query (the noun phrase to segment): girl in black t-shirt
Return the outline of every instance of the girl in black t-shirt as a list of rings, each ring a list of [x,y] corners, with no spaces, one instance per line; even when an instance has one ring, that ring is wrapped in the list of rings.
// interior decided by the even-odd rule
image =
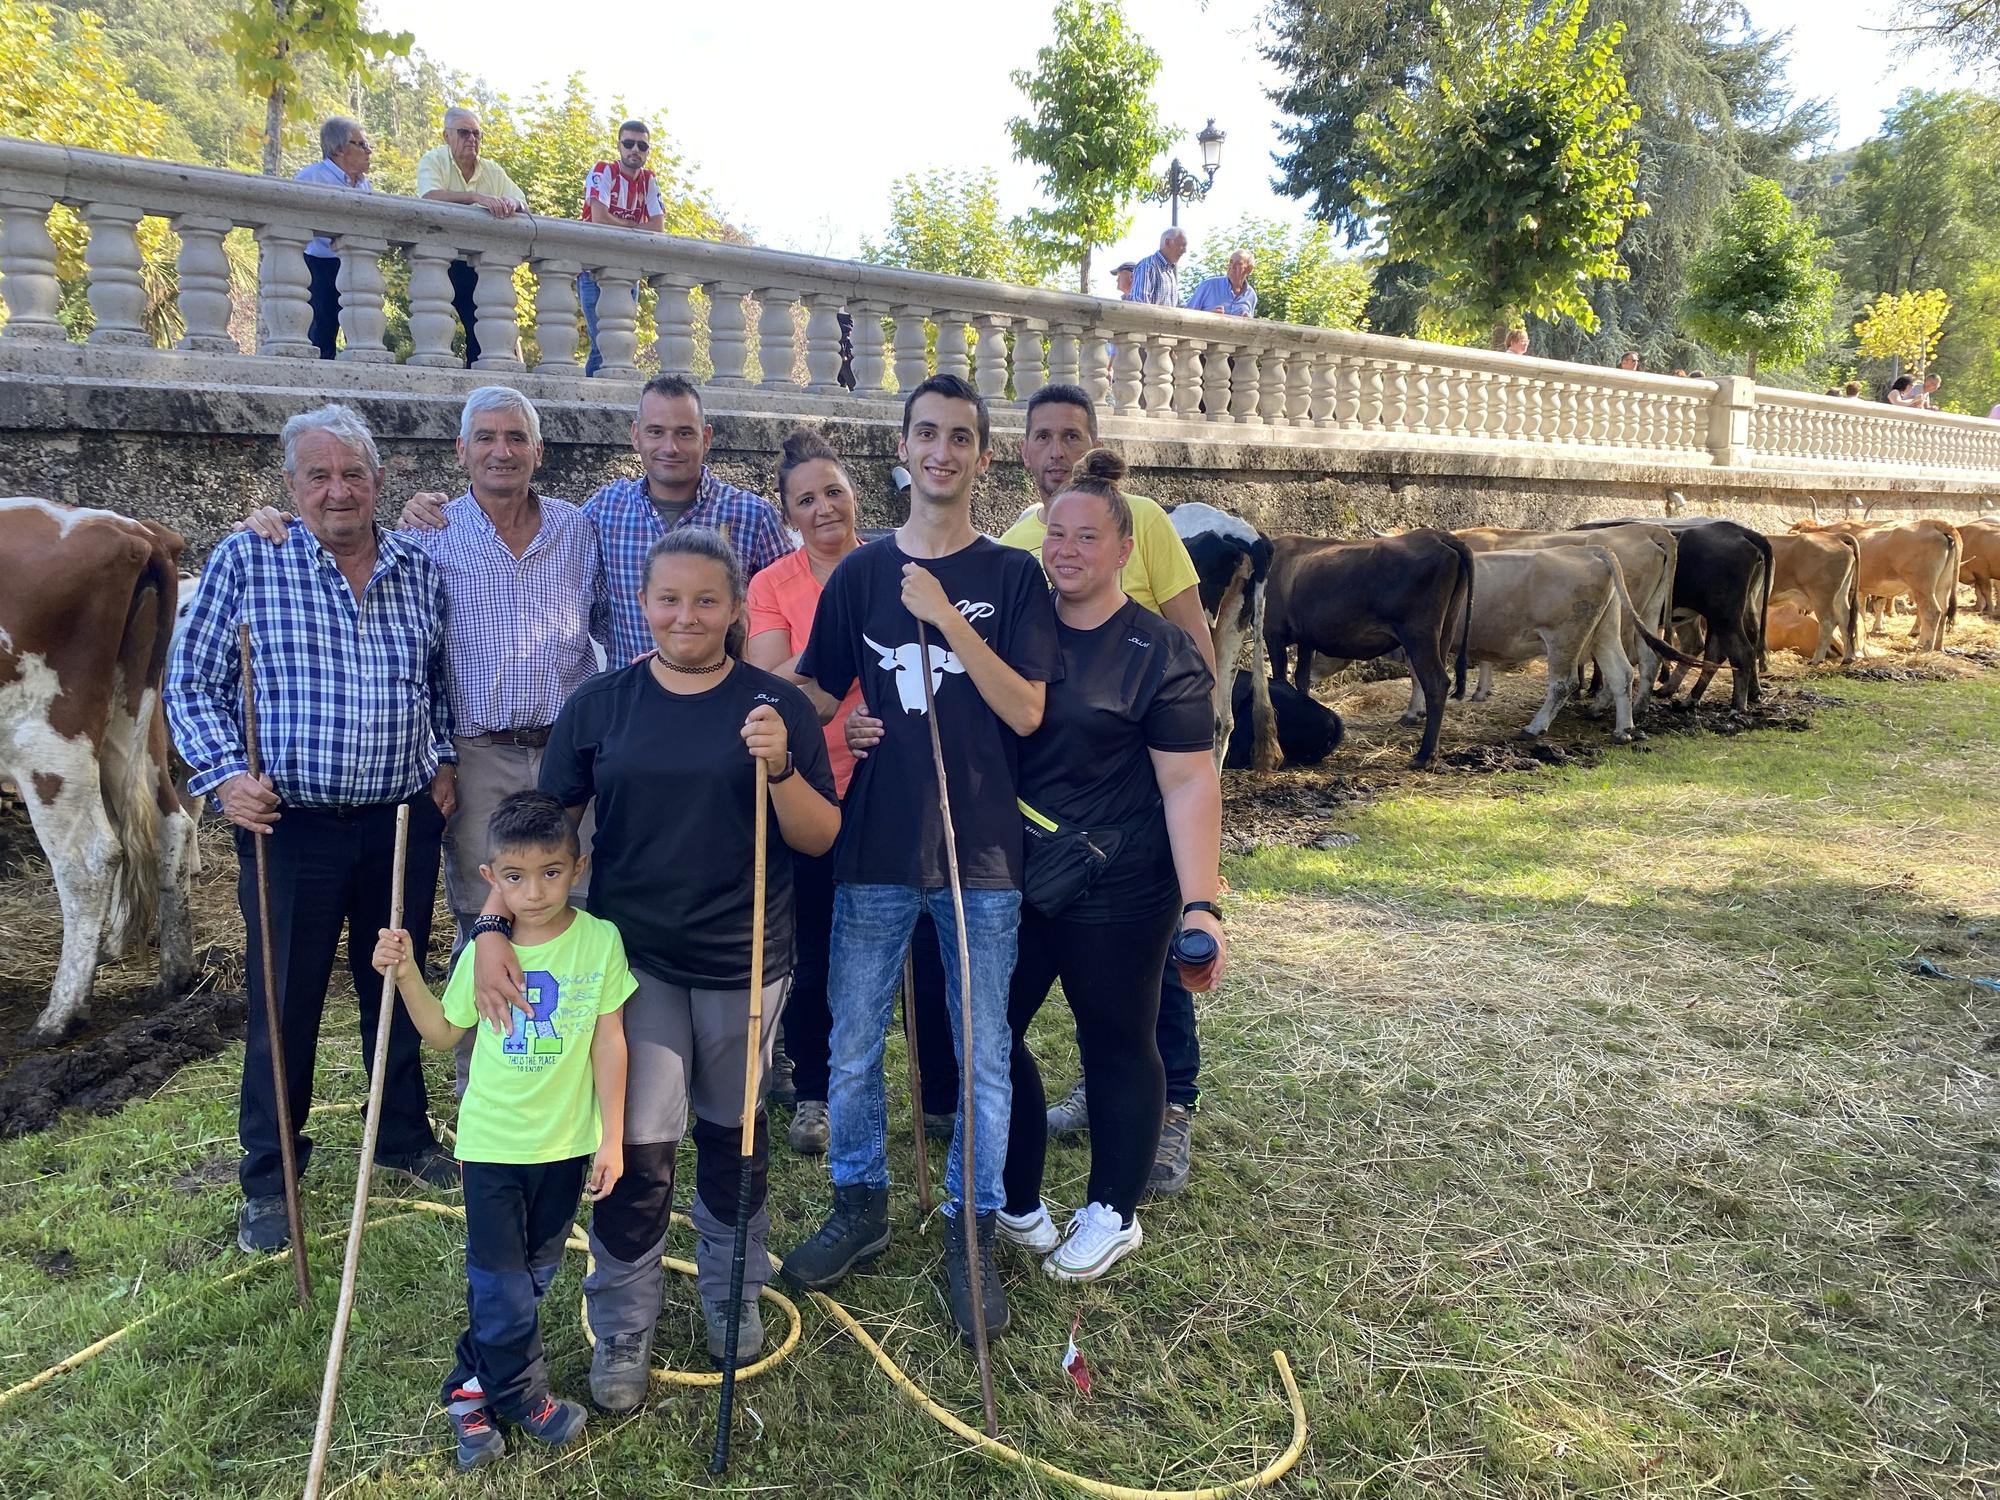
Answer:
[[[595,806],[591,910],[617,927],[640,988],[627,1003],[626,1176],[594,1210],[588,1236],[595,1263],[584,1286],[596,1344],[591,1372],[592,1397],[605,1409],[627,1411],[644,1401],[663,1288],[659,1259],[668,1228],[676,1150],[693,1109],[697,1180],[691,1215],[698,1233],[698,1284],[713,1358],[722,1351],[734,1226],[739,1211],[751,1215],[738,1358],[752,1359],[763,1343],[755,1296],[769,1272],[763,1241],[767,1141],[759,1112],[751,1203],[737,1205],[754,892],[754,761],[766,763],[773,828],[767,863],[763,1055],[766,1067],[789,976],[793,944],[792,862],[788,850],[817,856],[832,846],[840,821],[830,764],[815,712],[797,686],[726,654],[727,634],[744,609],[745,587],[735,552],[717,532],[680,527],[656,542],[647,559],[640,601],[656,647],[648,657],[591,679],[571,696],[551,729],[540,784],[576,817]],[[475,969],[481,1014],[520,991],[521,975],[505,940],[483,937]]]
[[[1022,747],[1019,788],[1029,816],[1060,840],[1087,831],[1098,848],[1117,850],[1080,894],[1067,894],[1054,912],[1035,906],[1036,872],[1030,867],[1009,1000],[1014,1094],[1000,1234],[1016,1244],[1053,1251],[1043,1265],[1058,1280],[1093,1280],[1142,1241],[1135,1207],[1159,1146],[1166,1084],[1155,1033],[1162,970],[1177,925],[1203,929],[1217,943],[1216,959],[1189,987],[1207,990],[1219,978],[1227,950],[1213,906],[1218,884],[1220,794],[1212,756],[1211,673],[1182,630],[1134,603],[1120,589],[1120,572],[1133,547],[1131,513],[1117,485],[1125,465],[1100,448],[1084,456],[1067,488],[1049,503],[1042,560],[1054,587],[1062,674],[1049,685],[1043,725]],[[1075,1016],[1088,1098],[1092,1160],[1087,1197],[1058,1244],[1040,1195],[1046,1151],[1046,1100],[1025,1032],[1058,978]]]

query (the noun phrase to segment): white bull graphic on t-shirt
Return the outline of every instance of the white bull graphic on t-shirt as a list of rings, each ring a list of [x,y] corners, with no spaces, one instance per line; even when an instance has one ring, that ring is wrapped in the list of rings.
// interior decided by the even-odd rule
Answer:
[[[952,651],[937,645],[920,646],[916,641],[892,648],[883,646],[864,635],[864,642],[877,653],[882,668],[895,674],[902,707],[906,713],[925,713],[925,688],[919,673],[922,669],[925,649],[929,655],[930,689],[933,694],[939,689],[944,672],[961,673],[965,670]]]

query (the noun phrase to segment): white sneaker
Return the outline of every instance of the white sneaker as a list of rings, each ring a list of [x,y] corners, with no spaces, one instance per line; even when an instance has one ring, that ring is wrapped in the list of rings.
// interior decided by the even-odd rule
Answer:
[[[1144,1237],[1136,1214],[1130,1226],[1124,1225],[1118,1212],[1107,1204],[1093,1202],[1076,1211],[1060,1245],[1044,1262],[1044,1270],[1051,1278],[1067,1281],[1088,1281],[1098,1278],[1118,1260],[1141,1244]]]
[[[997,1216],[997,1235],[1001,1240],[1039,1255],[1045,1255],[1057,1247],[1060,1236],[1044,1204],[1039,1202],[1030,1214],[1014,1216],[1001,1209]]]

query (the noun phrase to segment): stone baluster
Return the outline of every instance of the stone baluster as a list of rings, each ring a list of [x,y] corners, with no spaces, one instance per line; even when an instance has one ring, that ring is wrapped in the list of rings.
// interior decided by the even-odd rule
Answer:
[[[1439,366],[1434,376],[1431,425],[1442,435],[1457,438],[1467,435],[1469,404],[1468,371],[1452,366]]]
[[[890,312],[885,304],[867,301],[854,301],[847,304],[851,320],[850,342],[854,380],[854,394],[858,397],[875,397],[882,393],[886,375],[883,319]]]
[[[1201,403],[1205,410],[1205,419],[1211,423],[1227,423],[1232,421],[1232,351],[1236,346],[1220,340],[1210,339],[1206,343],[1201,372]]]
[[[1332,429],[1337,423],[1337,377],[1343,362],[1338,355],[1328,351],[1314,351],[1309,361],[1307,413],[1313,425],[1322,429]]]
[[[1376,359],[1365,359],[1360,362],[1361,368],[1358,383],[1358,399],[1356,411],[1356,426],[1363,431],[1378,431],[1383,429],[1386,403],[1386,368],[1383,361]]]
[[[308,273],[303,260],[303,249],[310,237],[306,230],[267,224],[258,227],[260,354],[270,357],[318,360],[318,350],[308,339],[311,317]]]
[[[1255,344],[1239,345],[1231,381],[1232,393],[1230,411],[1235,422],[1240,425],[1260,425],[1265,420],[1261,412],[1261,352]]]
[[[8,318],[0,337],[17,342],[60,342],[66,333],[57,315],[61,294],[56,273],[56,248],[45,224],[51,202],[40,194],[0,191],[0,295],[6,302]]]
[[[1536,382],[1540,404],[1539,419],[1535,435],[1538,442],[1550,445],[1558,443],[1563,403],[1563,388],[1561,382],[1546,378],[1538,378]]]
[[[1431,385],[1431,369],[1418,363],[1406,368],[1403,391],[1404,397],[1403,425],[1413,434],[1429,433],[1430,429],[1428,421]]]
[[[1146,357],[1143,369],[1143,405],[1146,416],[1156,419],[1171,418],[1175,367],[1182,355],[1177,338],[1169,335],[1152,334],[1147,337]]]
[[[1428,393],[1424,425],[1433,433],[1444,436],[1453,435],[1455,430],[1451,417],[1452,389],[1455,383],[1455,372],[1447,365],[1428,366]]]
[[[1120,334],[1112,370],[1111,397],[1114,408],[1120,415],[1139,416],[1144,364],[1145,336],[1136,330]]]
[[[482,249],[472,258],[478,273],[474,297],[476,331],[481,353],[473,368],[484,371],[520,372],[526,369],[518,351],[518,302],[513,273],[520,260],[514,250]],[[609,296],[600,301],[600,335],[610,310],[606,306]]]
[[[743,302],[752,289],[736,281],[709,284],[709,323],[711,360],[714,372],[711,383],[725,387],[749,386],[748,365],[751,343]]]
[[[1310,425],[1313,420],[1315,359],[1313,354],[1303,349],[1295,349],[1289,355],[1287,369],[1286,407],[1289,420],[1294,426],[1303,427]]]
[[[1488,427],[1491,420],[1492,375],[1484,369],[1468,370],[1465,385],[1464,431],[1466,436],[1476,439],[1488,437]]]
[[[1558,409],[1555,441],[1565,446],[1572,445],[1578,441],[1579,421],[1586,388],[1575,382],[1559,382],[1556,387]]]
[[[1013,363],[1014,402],[1023,406],[1048,381],[1043,344],[1049,326],[1041,320],[1025,319],[1016,324]]]
[[[929,315],[926,309],[915,306],[903,306],[895,310],[895,325],[893,339],[893,369],[898,388],[905,395],[929,375],[926,341],[926,321]]]
[[[808,388],[814,392],[830,396],[844,393],[838,379],[842,365],[840,315],[846,302],[840,294],[815,292],[806,297],[808,312],[805,329]]]
[[[1609,422],[1609,407],[1611,392],[1600,386],[1591,388],[1587,407],[1588,425],[1586,441],[1593,446],[1603,446],[1607,437]]]
[[[692,292],[700,283],[682,273],[666,272],[649,277],[656,290],[655,321],[656,334],[655,358],[662,373],[687,375],[692,371],[695,355]]]
[[[936,368],[939,375],[951,374],[969,383],[972,375],[970,350],[967,337],[969,321],[965,315],[951,310],[941,310],[935,316],[937,332],[936,345]]]
[[[143,320],[147,300],[141,276],[142,262],[136,233],[143,210],[123,205],[93,202],[83,207],[90,231],[87,255],[89,276],[88,294],[94,325],[88,340],[95,345],[144,345],[150,343]]]
[[[1074,324],[1060,323],[1053,326],[1051,330],[1048,365],[1048,382],[1055,384],[1080,384],[1082,375],[1079,353],[1085,331]]]
[[[414,349],[407,363],[418,367],[447,368],[461,366],[462,360],[451,350],[455,321],[448,265],[457,258],[457,249],[447,244],[421,241],[410,248],[409,325]]]
[[[227,332],[232,308],[229,290],[229,267],[222,240],[233,226],[228,219],[180,216],[170,221],[181,242],[178,272],[178,305],[187,331],[174,347],[191,352],[236,352],[237,346]]]
[[[1012,320],[1003,314],[980,313],[970,320],[975,333],[976,349],[975,387],[990,405],[1005,401],[1009,375],[1008,368],[1007,336]]]
[[[1205,340],[1182,338],[1178,345],[1174,362],[1171,408],[1175,418],[1190,421],[1200,420],[1203,397],[1203,368],[1209,346]]]
[[[574,377],[583,373],[576,359],[579,338],[577,326],[578,301],[575,281],[582,268],[580,262],[555,259],[537,259],[530,264],[536,279],[534,331],[538,354],[534,370],[539,375]],[[607,319],[599,317],[599,348],[604,357],[599,376],[633,375],[637,368],[613,369],[613,352],[606,340]],[[624,332],[632,344],[636,358],[636,322]],[[600,315],[606,310],[600,302]],[[607,285],[600,277],[600,287]]]
[[[794,333],[793,308],[795,297],[792,291],[777,287],[763,287],[754,292],[759,309],[756,331],[758,360],[763,388],[791,387],[793,374]]]
[[[1289,377],[1289,353],[1280,347],[1267,349],[1260,358],[1260,386],[1258,411],[1266,425],[1282,425],[1289,421],[1288,391]]]
[[[1342,430],[1352,430],[1357,427],[1365,362],[1354,357],[1343,355],[1337,357],[1334,372],[1333,414],[1337,427]]]
[[[1112,398],[1112,356],[1110,352],[1116,345],[1107,343],[1097,335],[1096,331],[1087,328],[1079,344],[1080,383],[1100,411],[1110,410]]]
[[[1408,392],[1411,375],[1410,367],[1397,360],[1384,362],[1382,390],[1381,423],[1384,430],[1396,433],[1408,433]]]
[[[340,264],[336,283],[340,298],[339,324],[345,341],[336,358],[345,363],[394,364],[396,355],[385,344],[387,326],[381,258],[389,249],[387,240],[341,235],[334,241]]]
[[[1496,436],[1508,442],[1521,440],[1527,423],[1529,393],[1527,378],[1510,372],[1499,375],[1500,426]]]
[[[610,380],[630,380],[638,375],[637,309],[632,290],[640,273],[628,268],[605,268],[594,272],[599,287],[597,347],[602,360],[596,378]],[[572,358],[574,335],[574,313],[572,309],[569,324],[572,334]]]

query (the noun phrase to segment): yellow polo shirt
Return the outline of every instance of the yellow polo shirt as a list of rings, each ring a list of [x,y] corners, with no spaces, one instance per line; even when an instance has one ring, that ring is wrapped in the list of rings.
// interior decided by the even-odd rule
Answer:
[[[1121,586],[1126,594],[1154,614],[1163,614],[1162,603],[1198,584],[1198,576],[1185,546],[1164,509],[1150,498],[1129,494],[1125,498],[1133,516],[1134,548],[1121,573]],[[1027,510],[1000,538],[1003,544],[1039,553],[1046,531],[1040,504]]]
[[[423,154],[418,160],[416,170],[416,195],[420,198],[433,191],[477,193],[525,204],[525,196],[496,161],[483,155],[479,158],[472,178],[468,180],[460,171],[448,145],[442,143]]]

